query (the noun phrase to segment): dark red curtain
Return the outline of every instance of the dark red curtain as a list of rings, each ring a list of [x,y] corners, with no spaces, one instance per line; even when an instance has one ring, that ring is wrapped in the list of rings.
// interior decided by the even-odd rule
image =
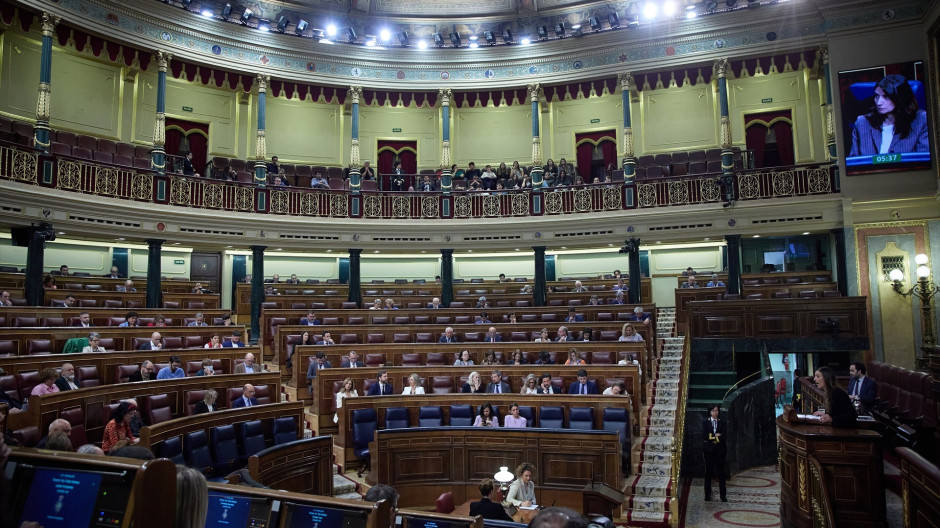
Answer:
[[[376,167],[380,174],[389,174],[392,170],[395,157],[395,153],[390,150],[384,150],[379,152]]]
[[[402,169],[405,174],[417,174],[417,159],[416,155],[417,145],[417,141],[396,141],[380,140],[377,144],[379,153],[377,163],[377,169],[380,174],[390,174],[393,169],[393,161],[397,155],[402,163]]]
[[[746,127],[746,147],[753,152],[754,161],[755,167],[759,168],[763,166],[764,151],[766,142],[767,128],[762,124],[756,122]]]
[[[794,165],[795,161],[794,156],[794,145],[792,129],[792,124],[788,121],[780,119],[771,126],[776,138],[777,149],[781,165],[786,166]]]
[[[592,182],[591,173],[591,167],[593,160],[593,154],[595,146],[601,149],[604,157],[604,162],[605,166],[610,163],[616,161],[616,130],[611,129],[596,132],[576,133],[576,160],[578,173],[586,184]],[[608,142],[611,146],[604,146]]]
[[[180,145],[183,138],[189,142],[189,149],[193,154],[193,165],[197,173],[202,173],[207,162],[209,124],[199,123],[167,117],[166,122],[166,144],[165,149],[168,155],[180,155]]]
[[[577,170],[583,181],[588,182],[590,177],[591,169],[591,165],[593,157],[594,143],[587,141],[577,144],[576,157]]]
[[[605,168],[611,164],[618,165],[617,160],[617,147],[615,141],[609,140],[604,140],[599,145],[602,151],[604,159],[604,166]],[[585,183],[591,183],[587,179],[586,180],[582,174]]]

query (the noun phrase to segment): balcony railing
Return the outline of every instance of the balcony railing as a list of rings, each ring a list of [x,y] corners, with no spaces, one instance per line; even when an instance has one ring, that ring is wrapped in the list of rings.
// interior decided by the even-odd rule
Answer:
[[[723,202],[726,197],[720,175],[710,174],[667,178],[634,182],[550,188],[538,193],[527,190],[497,191],[461,191],[446,195],[436,192],[387,192],[365,191],[357,195],[345,190],[321,190],[292,187],[269,187],[173,174],[161,175],[155,172],[73,158],[45,155],[24,147],[0,143],[0,179],[70,192],[135,201],[214,210],[312,217],[361,217],[373,219],[465,219],[579,214]],[[756,200],[834,194],[833,174],[828,166],[801,165],[792,167],[745,171],[735,174],[733,183],[738,200]]]

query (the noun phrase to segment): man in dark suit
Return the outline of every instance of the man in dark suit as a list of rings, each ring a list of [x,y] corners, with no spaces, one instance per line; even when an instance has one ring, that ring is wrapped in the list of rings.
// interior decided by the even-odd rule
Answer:
[[[439,298],[436,297],[432,299],[432,302],[427,305],[427,308],[432,309],[437,309],[442,308],[442,306]]]
[[[851,377],[847,392],[851,400],[860,402],[865,409],[870,409],[874,403],[877,395],[877,385],[874,380],[866,376],[866,368],[864,363],[857,362],[850,365],[849,372]]]
[[[510,385],[502,380],[501,372],[498,370],[494,370],[491,374],[491,382],[487,385],[486,392],[489,393],[497,393],[508,394],[512,392]]]
[[[61,391],[63,391],[79,389],[80,387],[74,377],[75,370],[73,365],[70,363],[64,363],[61,368],[61,373],[60,377],[56,379],[55,384]]]
[[[558,328],[556,340],[554,341],[559,342],[574,341],[574,337],[570,335],[566,326],[561,326]]]
[[[598,394],[598,390],[595,382],[587,379],[587,371],[584,369],[580,369],[577,373],[578,381],[570,385],[569,390],[569,394]]]
[[[92,323],[89,312],[85,311],[80,313],[78,318],[72,326],[77,327],[83,327],[87,328],[93,326]]]
[[[140,369],[129,376],[128,382],[133,382],[146,381],[155,379],[155,367],[151,360],[144,360],[141,364]]]
[[[348,355],[348,357],[343,359],[341,363],[341,368],[360,368],[364,367],[363,362],[359,361],[357,351],[351,350]]]
[[[557,394],[557,392],[552,385],[552,380],[550,374],[545,373],[540,376],[539,385],[537,392],[539,394]]]
[[[112,266],[110,270],[110,273],[105,275],[104,278],[118,279],[122,278],[120,274],[119,270],[117,266]]]
[[[252,384],[245,384],[243,388],[243,393],[241,397],[235,399],[232,403],[232,408],[241,408],[254,406],[258,405],[258,401],[254,396],[256,391]]]
[[[378,371],[378,381],[370,386],[366,395],[368,396],[387,395],[394,395],[394,390],[392,385],[388,380],[388,375],[387,370],[383,369]]]
[[[138,348],[138,350],[161,350],[163,345],[162,340],[161,334],[158,332],[152,332],[151,339],[141,344]]]
[[[513,520],[506,512],[501,504],[494,502],[489,498],[495,486],[493,479],[486,478],[481,481],[479,488],[481,495],[481,500],[477,502],[471,502],[470,507],[470,516],[473,517],[480,515],[485,519],[499,520],[504,521],[511,521]]]
[[[702,424],[703,454],[705,462],[705,501],[711,501],[712,479],[718,477],[720,498],[722,502],[727,502],[726,490],[725,461],[727,449],[726,444],[726,423],[719,419],[719,405],[713,404],[708,407],[709,415]]]
[[[452,327],[446,327],[443,335],[439,339],[439,343],[458,343],[458,340],[456,336]]]
[[[311,361],[307,370],[306,377],[308,384],[308,390],[311,395],[314,382],[314,378],[316,377],[319,370],[324,369],[332,368],[331,363],[326,358],[325,354],[322,352],[317,352],[314,361]]]
[[[497,331],[495,327],[489,327],[489,328],[483,342],[502,342],[502,337]]]
[[[310,326],[321,325],[321,321],[315,317],[315,310],[309,310],[307,317],[301,318],[300,325],[305,325]]]

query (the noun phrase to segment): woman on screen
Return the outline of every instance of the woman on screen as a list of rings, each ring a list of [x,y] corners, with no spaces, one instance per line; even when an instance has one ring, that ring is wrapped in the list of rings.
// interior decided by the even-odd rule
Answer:
[[[511,485],[505,501],[506,504],[510,504],[517,507],[527,507],[535,504],[534,483],[532,480],[534,476],[535,466],[527,462],[524,462],[516,468],[515,474],[517,478]]]
[[[888,75],[876,84],[872,111],[857,118],[853,129],[850,157],[895,153],[928,152],[929,148],[926,111],[919,109],[913,92],[905,77],[898,75]]]

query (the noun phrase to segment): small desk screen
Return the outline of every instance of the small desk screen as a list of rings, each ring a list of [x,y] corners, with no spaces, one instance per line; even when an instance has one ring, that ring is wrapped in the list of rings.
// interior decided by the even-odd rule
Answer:
[[[111,485],[102,486],[104,475],[100,473],[46,468],[36,468],[33,473],[29,490],[21,511],[20,522],[33,521],[46,528],[86,528],[90,526],[119,526],[122,522],[129,491],[122,494]]]
[[[281,512],[282,520],[280,528],[367,528],[368,512],[360,510],[348,510],[319,506],[290,503],[284,503]]]
[[[269,502],[263,498],[255,498],[212,491],[209,495],[209,499],[206,523],[206,528],[267,528],[269,521],[271,507]]]
[[[403,528],[468,528],[468,522],[464,521],[451,521],[436,519],[408,515],[403,517]]]

